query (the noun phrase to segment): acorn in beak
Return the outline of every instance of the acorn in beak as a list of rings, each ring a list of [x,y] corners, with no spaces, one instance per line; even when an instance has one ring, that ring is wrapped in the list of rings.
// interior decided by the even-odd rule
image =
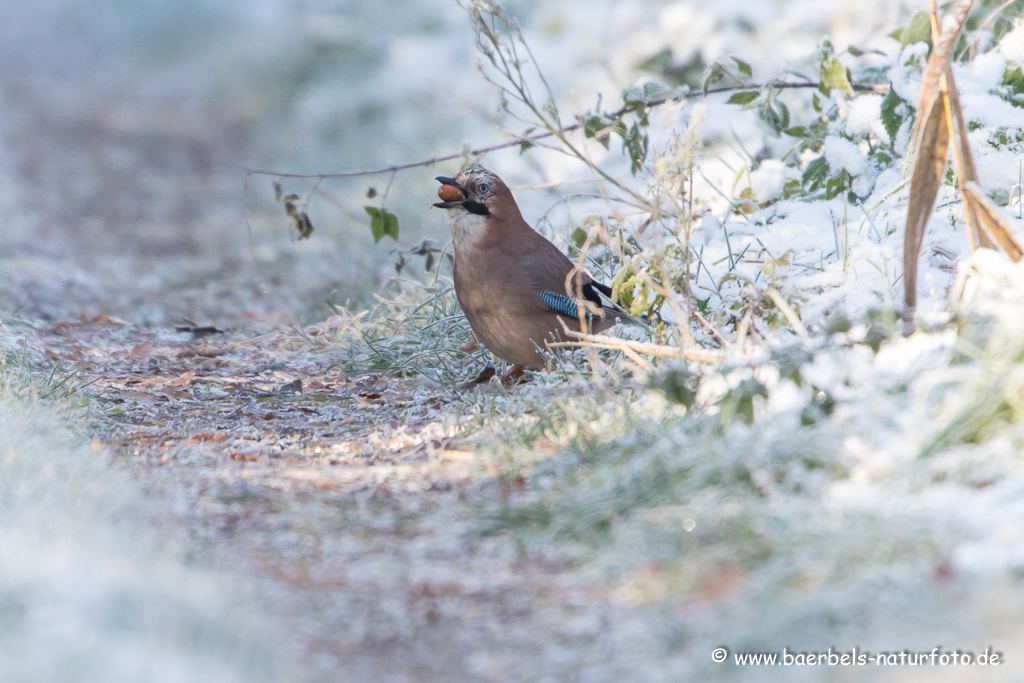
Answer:
[[[434,204],[435,207],[446,209],[454,208],[462,206],[466,198],[466,194],[464,190],[458,186],[453,178],[443,176],[439,176],[435,179],[442,184],[438,189],[438,196],[442,201]]]

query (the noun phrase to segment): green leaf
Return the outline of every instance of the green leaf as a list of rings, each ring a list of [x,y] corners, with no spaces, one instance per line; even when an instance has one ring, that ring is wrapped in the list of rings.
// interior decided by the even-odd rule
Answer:
[[[824,156],[821,156],[809,163],[803,172],[801,180],[804,185],[808,187],[809,191],[815,191],[820,185],[828,177],[829,167],[828,163]]]
[[[670,48],[664,47],[661,51],[638,64],[637,69],[644,71],[655,73],[661,73],[672,67],[672,53]]]
[[[643,133],[639,123],[634,123],[630,128],[628,132],[623,138],[624,147],[628,154],[631,160],[631,171],[634,176],[642,167],[642,163],[646,155],[648,142],[647,137]]]
[[[783,130],[790,127],[790,116],[788,106],[781,102],[776,101],[777,109],[781,116],[780,127]]]
[[[314,229],[310,220],[306,212],[300,212],[293,220],[294,227],[298,234],[298,240],[309,239]]]
[[[371,230],[375,243],[379,243],[384,235],[384,223],[379,215],[373,217],[371,220]]]
[[[931,36],[931,24],[928,12],[919,12],[913,18],[908,26],[902,29],[895,31],[891,36],[905,46],[911,44],[922,42],[930,42]]]
[[[534,132],[535,128],[531,127],[525,130],[521,135],[520,148],[520,156],[526,151],[534,146],[534,143],[528,139],[530,135]]]
[[[758,107],[758,115],[774,132],[779,133],[789,127],[790,118],[787,106],[773,98],[769,97],[763,104]]]
[[[1013,97],[1014,94],[1018,96],[1024,94],[1024,70],[1020,67],[1013,69],[1008,67],[1004,74],[1003,85],[1007,87],[1011,94],[1011,97],[1006,99],[1015,106],[1020,106],[1019,98]]]
[[[720,410],[719,416],[722,422],[727,424],[737,417],[747,424],[751,424],[754,420],[754,397],[768,398],[768,391],[764,384],[754,379],[745,379],[740,381],[738,386],[729,390],[719,402]]]
[[[644,102],[649,103],[665,99],[672,95],[671,89],[657,82],[648,82],[643,85],[642,92]]]
[[[741,91],[733,94],[727,101],[728,104],[732,104],[745,105],[757,99],[761,94],[757,91]]]
[[[622,92],[622,97],[625,107],[631,110],[646,123],[647,95],[647,86],[653,84],[645,84],[645,87],[635,87],[627,89]]]
[[[399,237],[399,224],[397,216],[383,209],[381,209],[382,216],[384,221],[383,234],[390,237],[394,240],[397,241]]]
[[[829,57],[822,61],[820,85],[819,90],[828,97],[833,89],[838,89],[848,94],[852,94],[853,90],[846,67],[836,57]]]
[[[992,28],[992,33],[991,44],[998,44],[1004,35],[1015,29],[1015,24],[1011,17],[1005,15],[1005,14],[998,17],[995,21]]]
[[[842,192],[848,189],[852,183],[852,178],[844,168],[837,176],[828,179],[826,186],[826,198],[831,199],[837,196]]]
[[[594,138],[602,131],[609,127],[611,121],[603,116],[589,116],[584,121],[584,133],[587,138]],[[607,133],[596,139],[607,149],[609,146],[611,134]]]
[[[702,89],[704,94],[707,95],[710,86],[719,82],[725,77],[726,73],[723,67],[719,63],[714,63],[705,69],[702,79]]]
[[[652,378],[649,385],[663,392],[667,398],[690,408],[695,404],[700,381],[700,376],[683,367],[673,367]]]
[[[627,309],[631,306],[633,298],[632,294],[636,281],[633,272],[628,266],[620,270],[613,278],[611,282],[612,292],[611,299]]]
[[[365,206],[364,209],[367,214],[371,216],[371,230],[376,244],[387,235],[397,242],[399,235],[399,225],[397,216],[391,213],[384,208],[379,208],[371,206]]]
[[[577,226],[573,231],[570,237],[571,241],[578,249],[582,248],[588,236],[588,232]]]
[[[823,108],[821,100],[817,93],[814,93],[812,100],[812,105],[816,113],[821,113],[823,110]]]
[[[782,198],[787,199],[800,194],[802,189],[801,182],[795,179],[788,179],[784,186]]]
[[[811,136],[810,131],[806,127],[800,126],[791,127],[781,131],[788,136],[798,138],[806,138]]]
[[[364,209],[371,218],[371,230],[375,243],[379,243],[384,236],[384,221],[378,208],[370,206],[365,206]]]
[[[872,49],[865,49],[852,45],[850,45],[847,50],[848,53],[855,57],[864,56],[862,55],[871,54],[884,55],[885,53],[878,49],[870,48]]]
[[[903,122],[910,108],[899,106],[907,104],[895,92],[891,87],[889,91],[883,99],[880,108],[880,116],[884,127],[889,137],[890,141],[894,140],[895,136]]]
[[[752,70],[751,66],[747,63],[735,57],[731,57],[736,64],[738,69],[744,74],[748,76],[752,76]]]

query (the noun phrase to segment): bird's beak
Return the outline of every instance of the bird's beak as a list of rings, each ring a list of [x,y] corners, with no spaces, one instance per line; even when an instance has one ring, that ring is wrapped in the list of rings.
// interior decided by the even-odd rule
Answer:
[[[461,186],[457,184],[454,178],[439,176],[435,179],[443,185],[452,186],[462,191],[462,196],[460,199],[452,201],[443,201],[433,204],[434,207],[446,209],[461,207],[467,198],[465,191]]]

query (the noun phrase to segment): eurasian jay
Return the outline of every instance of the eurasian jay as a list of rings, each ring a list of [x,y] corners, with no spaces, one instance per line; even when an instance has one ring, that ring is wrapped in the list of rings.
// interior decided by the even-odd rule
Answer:
[[[580,306],[589,330],[597,333],[618,323],[637,324],[625,311],[611,300],[612,288],[595,281],[579,268],[552,243],[535,231],[525,222],[509,189],[495,174],[481,167],[461,171],[453,178],[438,176],[440,201],[433,206],[445,209],[454,244],[454,284],[456,295],[477,340],[498,357],[514,364],[502,380],[517,379],[526,368],[539,370],[545,360],[537,349],[563,332],[562,320],[571,328],[580,329]]]

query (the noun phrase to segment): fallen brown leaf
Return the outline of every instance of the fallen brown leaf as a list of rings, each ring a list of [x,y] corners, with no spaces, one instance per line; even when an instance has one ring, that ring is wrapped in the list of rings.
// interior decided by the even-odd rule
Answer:
[[[125,355],[125,358],[131,359],[135,359],[147,357],[152,347],[152,342],[148,340],[137,344]]]
[[[189,386],[195,379],[196,375],[196,371],[187,371],[174,380],[166,383],[166,386],[171,387],[180,387]]]

